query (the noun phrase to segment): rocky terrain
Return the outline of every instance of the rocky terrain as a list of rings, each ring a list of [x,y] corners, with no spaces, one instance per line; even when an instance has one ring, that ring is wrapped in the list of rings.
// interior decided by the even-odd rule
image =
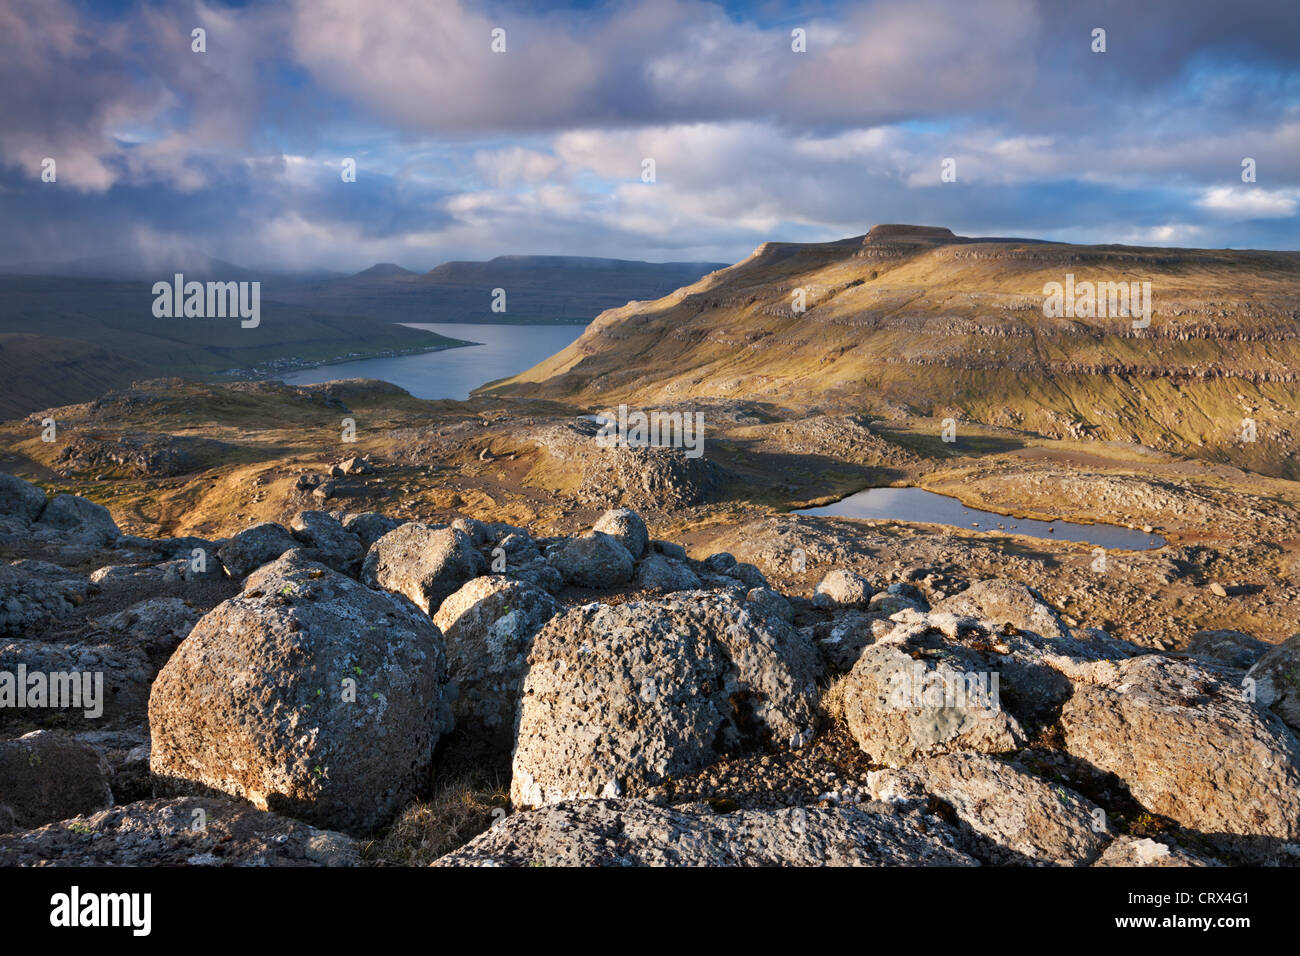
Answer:
[[[1292,254],[1141,250],[963,238],[897,226],[824,247],[773,246],[664,299],[605,312],[566,354],[465,402],[419,400],[390,383],[348,379],[310,386],[152,378],[0,423],[0,865],[825,865],[1163,866],[1290,865],[1300,860],[1300,490],[1295,480],[1291,378],[1296,263]],[[1187,322],[1132,332],[1080,321],[1050,324],[1024,302],[1045,275],[1096,266],[1224,285],[1165,314]],[[1006,517],[982,527],[817,516],[800,512],[878,486],[921,487]],[[622,403],[704,421],[701,449],[607,446],[598,416]],[[1024,534],[1016,517],[1136,528],[1159,546],[1131,551]],[[1196,430],[1228,409],[1257,416],[1262,440],[1247,447]],[[792,286],[817,280],[820,290],[797,320],[781,312]],[[1191,362],[1175,376],[1133,371],[1136,354]],[[1214,375],[1187,371],[1230,340]]]

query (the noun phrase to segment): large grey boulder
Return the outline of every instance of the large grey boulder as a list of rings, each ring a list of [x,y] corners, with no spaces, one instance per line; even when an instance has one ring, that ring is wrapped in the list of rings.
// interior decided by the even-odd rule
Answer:
[[[988,621],[996,628],[1009,624],[1022,631],[1029,631],[1047,638],[1068,637],[1071,632],[1060,616],[1035,589],[1013,581],[998,579],[978,581],[965,590],[934,605],[933,611],[973,617]]]
[[[25,522],[35,521],[46,506],[46,494],[38,487],[18,477],[5,473],[0,473],[0,516],[13,517]]]
[[[186,638],[199,618],[199,613],[181,599],[173,597],[148,598],[100,620],[99,625],[110,632],[115,643],[127,643],[141,648],[152,656],[167,656]]]
[[[1245,699],[1238,672],[1157,654],[1120,662],[1113,676],[1096,684],[1080,684],[1062,711],[1060,722],[1068,751],[1098,768],[1116,774],[1144,807],[1204,833],[1275,837],[1292,840],[1300,836],[1300,742],[1278,718]]]
[[[427,614],[434,614],[446,598],[487,568],[464,531],[452,528],[435,528],[419,522],[408,522],[389,532],[372,545],[362,565],[361,579],[371,586],[405,595]]]
[[[233,579],[240,580],[256,569],[267,563],[275,560],[288,551],[301,547],[300,542],[291,535],[289,531],[277,523],[269,522],[255,525],[236,534],[218,549],[217,554],[221,562]]]
[[[48,731],[36,731],[15,739],[0,741],[0,832],[31,829],[46,823],[97,810],[112,803],[108,765],[97,750],[70,738]]]
[[[593,526],[593,530],[608,534],[625,547],[634,560],[639,560],[645,553],[649,546],[650,539],[646,525],[639,515],[631,509],[623,507],[607,511]]]
[[[671,559],[659,554],[651,553],[639,562],[634,580],[638,587],[645,590],[660,592],[668,592],[699,589],[702,584],[699,577],[685,564]]]
[[[939,820],[882,807],[876,809],[797,807],[775,810],[754,810],[715,815],[707,810],[693,812],[659,807],[642,801],[602,799],[573,801],[514,814],[436,862],[438,866],[974,866],[979,862],[962,850],[959,837]]]
[[[61,494],[51,498],[33,527],[39,538],[51,540],[75,539],[90,545],[107,547],[121,538],[121,532],[107,508],[78,496]]]
[[[847,569],[835,569],[824,576],[816,587],[814,601],[816,607],[828,610],[840,608],[866,608],[875,592],[869,581],[863,576]]]
[[[578,797],[619,796],[701,768],[742,747],[801,747],[814,733],[819,665],[815,652],[803,636],[778,619],[752,612],[741,598],[708,592],[680,592],[657,600],[573,608],[550,621],[534,638],[520,708],[510,796],[515,806],[533,806]]]
[[[446,662],[442,634],[404,598],[373,590],[318,563],[288,555],[250,576],[243,593],[226,601],[204,616],[157,676],[149,703],[152,771],[189,780],[253,801],[256,806],[350,832],[365,832],[383,824],[415,795],[426,779],[438,739],[452,727],[446,692]]]
[[[546,561],[559,572],[567,583],[581,587],[597,589],[613,587],[626,583],[633,578],[634,562],[630,553],[618,540],[600,531],[594,531],[586,534],[566,539],[550,550]]]
[[[900,626],[862,649],[845,683],[844,711],[849,730],[863,751],[874,761],[894,768],[922,757],[963,750],[999,752],[1022,747],[1029,738],[1020,720],[1004,706],[1002,662],[992,660],[984,648],[988,632],[970,619],[922,617],[913,626]]]
[[[406,523],[405,519],[392,518],[376,512],[368,512],[349,516],[342,523],[343,529],[357,537],[364,551],[368,551],[372,544],[389,532]]]
[[[1294,730],[1300,730],[1300,633],[1266,651],[1250,669],[1246,677],[1254,682],[1254,691],[1258,705],[1268,708]]]
[[[535,633],[563,608],[550,594],[528,583],[496,576],[482,576],[467,583],[443,602],[433,619],[446,640],[449,678],[458,687],[453,709],[459,733],[472,737],[489,752],[509,754],[514,742],[513,730],[522,679],[527,667],[527,658]]]
[[[886,769],[868,774],[868,787],[874,799],[905,800],[930,794],[946,802],[964,824],[997,847],[993,862],[1080,866],[1092,862],[1114,835],[1099,807],[1079,794],[1060,785],[1052,785],[1026,771],[1023,767],[982,754],[961,753],[920,760],[901,770]]]

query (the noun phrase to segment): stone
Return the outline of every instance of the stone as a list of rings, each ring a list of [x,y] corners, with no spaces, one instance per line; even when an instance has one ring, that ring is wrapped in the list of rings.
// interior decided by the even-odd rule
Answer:
[[[300,543],[282,526],[276,523],[267,522],[252,526],[236,534],[217,550],[217,555],[231,577],[237,580],[245,578],[248,574],[265,564],[275,560],[288,551],[300,547]]]
[[[109,768],[98,750],[52,731],[40,730],[15,739],[0,741],[0,831],[31,829],[49,822],[92,812],[113,803],[109,780]]]
[[[464,532],[453,528],[435,528],[423,523],[409,522],[389,532],[372,545],[363,562],[361,578],[368,585],[405,595],[427,614],[434,614],[445,599],[487,568],[486,564]]]
[[[547,562],[558,571],[567,583],[581,587],[594,589],[611,588],[628,582],[633,578],[634,564],[632,556],[618,540],[600,531],[593,531],[586,534],[566,539],[548,553]]]
[[[829,610],[840,608],[866,608],[874,593],[869,581],[861,575],[845,569],[835,569],[828,573],[817,585],[814,596],[814,605],[819,608]]]

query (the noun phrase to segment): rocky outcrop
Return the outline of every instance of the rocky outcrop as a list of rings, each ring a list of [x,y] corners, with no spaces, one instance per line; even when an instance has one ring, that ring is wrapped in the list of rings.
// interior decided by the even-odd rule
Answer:
[[[259,807],[350,832],[365,832],[384,823],[415,794],[424,781],[438,740],[452,726],[445,695],[446,663],[442,634],[403,598],[372,590],[324,566],[289,555],[251,575],[243,592],[205,615],[159,674],[150,697],[151,767],[156,774],[187,779],[249,800]]]
[[[693,812],[657,807],[642,801],[601,799],[573,801],[511,815],[463,847],[437,860],[437,866],[971,866],[979,862],[960,849],[961,841],[954,832],[935,819],[881,807],[877,809],[801,807],[767,811],[739,811],[715,816],[707,807]]]
[[[535,637],[520,708],[510,796],[517,806],[534,806],[576,797],[618,796],[709,765],[721,754],[743,747],[801,746],[812,737],[815,720],[815,682],[821,673],[815,653],[805,638],[778,619],[752,613],[743,602],[727,594],[684,592],[653,601],[640,601],[614,606],[593,604],[571,609],[548,624]]]

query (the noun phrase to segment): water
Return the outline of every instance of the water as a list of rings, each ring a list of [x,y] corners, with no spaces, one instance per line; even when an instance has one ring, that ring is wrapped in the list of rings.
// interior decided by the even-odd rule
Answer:
[[[287,384],[314,384],[339,378],[368,378],[386,381],[402,387],[418,398],[465,400],[473,389],[491,381],[518,374],[566,347],[582,333],[584,325],[490,325],[459,323],[402,323],[411,327],[429,330],[453,338],[483,344],[435,352],[385,358],[366,359],[313,368],[283,376]]]
[[[976,531],[1015,534],[1090,544],[1108,549],[1145,550],[1161,547],[1166,543],[1162,537],[1133,529],[1106,524],[1088,525],[1059,520],[1050,522],[1012,517],[968,507],[957,499],[916,488],[868,488],[827,506],[800,510],[796,514],[944,524]]]

